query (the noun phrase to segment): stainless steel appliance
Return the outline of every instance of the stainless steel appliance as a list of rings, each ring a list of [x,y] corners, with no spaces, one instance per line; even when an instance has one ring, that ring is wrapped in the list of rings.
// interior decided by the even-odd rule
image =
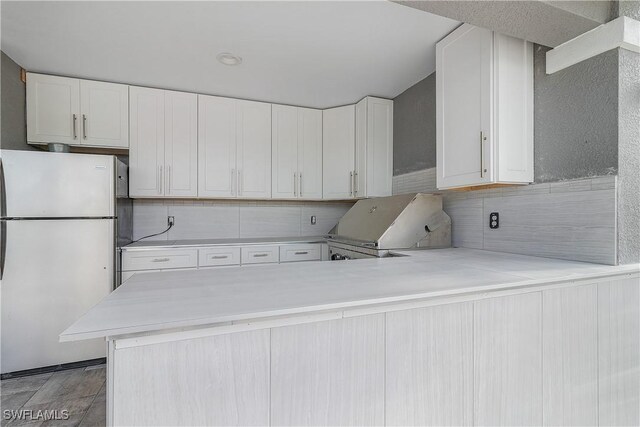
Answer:
[[[117,247],[131,241],[131,200],[127,198],[127,167],[113,156],[25,151],[0,150],[0,263],[1,295],[1,373],[5,373],[105,357],[106,348],[103,340],[59,344],[58,335],[90,308],[111,292],[116,285]]]
[[[386,197],[360,200],[342,217],[335,228],[335,233],[328,241],[330,260],[354,259],[389,256],[392,249],[426,248],[442,248],[451,246],[451,222],[449,217],[442,209],[442,199],[440,195],[430,194],[413,193]]]

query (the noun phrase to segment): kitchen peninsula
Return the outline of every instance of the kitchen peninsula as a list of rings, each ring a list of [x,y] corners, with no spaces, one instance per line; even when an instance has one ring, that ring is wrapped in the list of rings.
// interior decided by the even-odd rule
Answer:
[[[60,335],[63,342],[106,337],[108,345],[108,425],[443,425],[637,424],[640,417],[640,265],[608,266],[459,248],[451,249],[396,251],[397,257],[364,259],[345,262],[316,262],[142,274],[131,278]]]

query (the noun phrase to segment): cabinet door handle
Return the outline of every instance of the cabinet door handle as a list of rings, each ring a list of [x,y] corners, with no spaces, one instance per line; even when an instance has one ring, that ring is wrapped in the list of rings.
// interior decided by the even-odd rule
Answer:
[[[230,188],[231,196],[235,196],[234,188],[235,188],[234,184],[235,178],[235,169],[231,169]]]
[[[270,254],[266,253],[261,253],[257,254],[253,254],[253,257],[266,257]]]
[[[293,175],[294,179],[293,181],[294,185],[293,191],[294,193],[294,197],[297,197],[298,193],[297,184],[297,174],[295,171]]]
[[[481,131],[480,134],[480,166],[481,166],[480,170],[480,174],[481,178],[484,178],[484,174],[486,171],[484,168],[484,142],[486,139],[486,135],[485,137],[483,131]]]
[[[210,257],[212,258],[210,259],[227,259],[228,257],[228,255],[215,255]]]
[[[299,251],[295,252],[295,255],[307,255],[308,253],[308,251]]]
[[[167,184],[166,191],[167,195],[169,195],[171,191],[171,165],[167,165]]]
[[[359,184],[357,178],[358,174],[355,170],[354,173],[354,179],[353,177],[354,183],[354,198],[357,194],[359,189]]]
[[[160,166],[157,166],[156,177],[156,186],[158,194],[160,194],[160,185],[159,181],[162,179],[160,175]]]
[[[166,262],[170,261],[170,258],[156,258],[151,261],[153,262]]]
[[[299,173],[299,178],[298,193],[299,197],[302,197],[302,190],[303,186],[302,181],[302,173]]]
[[[242,194],[242,183],[243,185],[242,179],[243,177],[242,172],[243,171],[239,170],[237,172],[238,177],[238,181],[237,185],[238,189],[238,196],[241,196]]]
[[[85,114],[83,114],[82,117],[83,138],[84,139],[86,140],[87,138],[86,130],[87,124],[87,118]]]
[[[162,195],[163,189],[163,166],[159,166],[160,170],[160,181],[159,194]]]
[[[349,195],[352,196],[353,196],[353,171],[351,171],[350,174],[349,191]]]
[[[77,115],[75,114],[72,115],[73,123],[72,121],[73,133],[73,139],[77,139]]]

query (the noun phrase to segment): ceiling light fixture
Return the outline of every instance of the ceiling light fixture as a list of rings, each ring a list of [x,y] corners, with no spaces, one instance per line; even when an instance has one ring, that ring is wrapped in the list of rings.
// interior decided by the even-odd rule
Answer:
[[[242,63],[242,58],[236,55],[229,53],[224,52],[226,53],[221,53],[216,56],[217,60],[223,64],[225,65],[232,66],[238,65]]]

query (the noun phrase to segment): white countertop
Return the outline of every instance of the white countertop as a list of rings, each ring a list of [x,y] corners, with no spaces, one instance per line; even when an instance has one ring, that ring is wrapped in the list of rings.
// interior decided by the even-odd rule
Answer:
[[[442,249],[435,250],[397,251],[410,256],[343,261],[296,263],[140,274],[131,278],[103,300],[61,334],[61,341],[66,341],[203,326],[217,323],[358,307],[374,304],[389,303],[470,293],[528,287],[547,283],[640,272],[640,265],[611,266],[468,249]]]
[[[327,241],[328,236],[296,236],[294,237],[275,237],[253,238],[238,238],[216,239],[169,240],[159,240],[149,241],[145,240],[129,244],[121,248],[124,251],[132,250],[186,247],[226,246],[239,245],[287,244],[304,243],[321,243]]]

